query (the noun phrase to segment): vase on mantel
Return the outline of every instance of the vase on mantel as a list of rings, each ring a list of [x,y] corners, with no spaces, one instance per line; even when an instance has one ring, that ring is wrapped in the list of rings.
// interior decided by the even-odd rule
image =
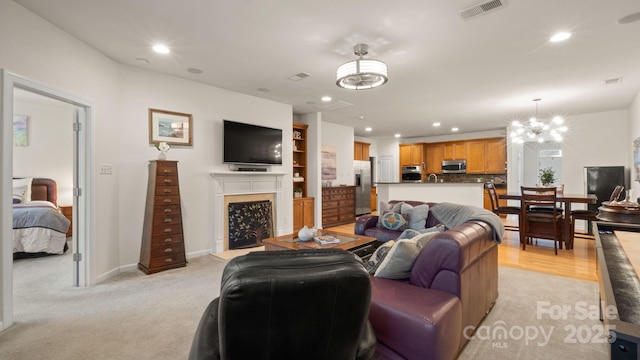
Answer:
[[[159,152],[158,156],[158,160],[166,160],[166,152],[161,152],[163,151]]]

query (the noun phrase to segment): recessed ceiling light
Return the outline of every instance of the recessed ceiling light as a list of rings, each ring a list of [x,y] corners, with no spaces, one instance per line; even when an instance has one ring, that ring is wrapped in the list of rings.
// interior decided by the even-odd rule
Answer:
[[[439,122],[435,122],[431,125],[433,125],[433,127],[437,127],[441,126],[441,123]]]
[[[166,45],[162,44],[156,44],[153,46],[153,50],[158,53],[162,54],[166,54],[170,53],[170,50]]]
[[[550,38],[551,43],[552,42],[560,42],[568,39],[571,37],[571,33],[567,32],[559,32],[555,34]]]
[[[395,136],[397,138],[401,137],[401,134],[397,133],[393,136]]]
[[[370,132],[372,131],[372,128],[371,127],[367,127],[366,126],[365,131]]]
[[[454,127],[450,130],[453,132],[455,132],[459,131],[459,128],[458,127]]]
[[[332,100],[332,97],[328,96],[324,96],[320,99],[324,102],[328,102]]]

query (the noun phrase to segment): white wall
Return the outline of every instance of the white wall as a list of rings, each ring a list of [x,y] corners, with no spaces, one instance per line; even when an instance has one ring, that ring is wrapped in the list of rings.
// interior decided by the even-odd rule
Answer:
[[[633,102],[629,109],[630,138],[629,143],[633,144],[633,141],[640,138],[640,93],[639,91]],[[634,163],[640,163],[640,150],[639,148],[635,161],[632,156],[629,166],[631,170],[630,175],[630,185],[633,190],[635,201],[640,195],[640,184],[635,180],[640,174],[640,168]],[[631,153],[633,154],[634,149],[632,145]]]
[[[583,168],[587,166],[625,166],[628,170],[631,159],[631,146],[628,140],[629,126],[629,110],[618,110],[603,112],[575,115],[566,120],[569,130],[562,145],[563,156],[562,161],[562,174],[561,183],[565,184],[565,193],[584,193]]]
[[[148,143],[148,108],[157,108],[193,114],[194,146],[189,148],[172,148],[167,155],[169,159],[178,160],[185,226],[185,244],[187,253],[198,253],[211,249],[213,240],[209,237],[209,173],[214,170],[226,170],[228,166],[222,165],[222,118],[282,128],[284,140],[292,137],[292,110],[290,106],[188,81],[135,69],[120,65],[10,0],[0,0],[0,67],[31,80],[50,86],[92,101],[94,108],[91,136],[94,209],[94,233],[91,237],[95,254],[92,281],[113,273],[123,266],[135,265],[139,258],[147,179],[147,162],[157,157],[157,150]],[[285,200],[278,210],[286,213],[285,231],[292,231],[292,179],[290,173],[283,178]],[[292,158],[291,142],[283,141],[283,166],[271,167],[275,171],[291,172]],[[113,164],[113,175],[98,175],[99,164]]]
[[[332,181],[333,186],[342,185],[354,185],[354,147],[353,145],[354,141],[353,128],[328,122],[322,122],[322,141],[321,146],[333,146],[336,150],[336,179]]]
[[[90,136],[94,154],[90,160],[95,164],[104,163],[117,163],[117,149],[121,142],[120,137],[121,129],[115,120],[119,116],[117,104],[118,92],[118,65],[107,57],[10,0],[0,0],[0,67],[26,78],[64,91],[92,101],[94,121]],[[121,265],[119,257],[117,197],[112,195],[118,192],[114,175],[97,177],[97,169],[95,166],[90,179],[94,187],[93,197],[95,205],[94,214],[94,235],[92,239],[96,256],[92,271],[93,279]]]
[[[27,124],[28,146],[13,146],[13,174],[17,177],[43,177],[50,178],[56,181],[58,192],[58,206],[72,206],[73,174],[73,132],[72,127],[74,115],[74,106],[60,101],[45,100],[42,96],[33,94],[34,98],[14,100],[14,113],[28,116]]]
[[[158,150],[148,142],[148,108],[155,108],[193,114],[193,147],[172,146],[166,159],[178,161],[178,166],[186,253],[208,252],[214,244],[208,226],[212,220],[209,205],[209,188],[212,180],[209,173],[213,171],[228,171],[230,166],[223,164],[222,151],[223,145],[222,120],[225,119],[282,129],[284,140],[292,138],[292,107],[290,106],[197,83],[122,66],[120,80],[120,99],[118,105],[120,115],[117,121],[122,129],[127,129],[120,135],[122,142],[117,150],[120,159],[116,169],[118,184],[120,263],[124,265],[137,263],[139,257],[148,175],[148,162],[157,158]],[[283,179],[284,202],[277,205],[277,211],[286,213],[283,228],[287,234],[293,231],[292,216],[293,185],[291,176],[292,162],[292,141],[283,141],[283,166],[270,166],[271,171],[288,173]]]

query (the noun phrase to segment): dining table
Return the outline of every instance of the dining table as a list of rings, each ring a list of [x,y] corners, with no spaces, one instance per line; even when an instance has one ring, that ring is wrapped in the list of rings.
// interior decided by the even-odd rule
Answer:
[[[564,208],[563,225],[563,239],[565,239],[565,246],[567,250],[573,249],[573,239],[571,236],[571,203],[596,204],[598,199],[594,194],[573,194],[557,193],[556,197],[557,201],[562,203]],[[522,196],[520,192],[507,192],[509,193],[499,194],[499,199],[504,200],[515,200],[520,201],[522,200]]]

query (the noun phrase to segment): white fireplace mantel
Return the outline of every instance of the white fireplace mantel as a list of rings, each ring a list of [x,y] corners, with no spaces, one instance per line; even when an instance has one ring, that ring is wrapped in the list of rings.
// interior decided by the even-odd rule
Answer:
[[[282,188],[282,182],[284,175],[289,174],[284,172],[254,172],[232,171],[220,171],[210,173],[212,180],[210,188],[210,212],[212,217],[211,228],[210,232],[214,240],[213,249],[214,253],[222,253],[224,250],[225,225],[227,221],[225,218],[224,203],[224,197],[230,195],[243,195],[273,193],[275,196],[275,222],[274,227],[277,235],[283,234],[283,227],[285,216],[284,211],[278,211],[278,204],[282,204],[283,199]]]

